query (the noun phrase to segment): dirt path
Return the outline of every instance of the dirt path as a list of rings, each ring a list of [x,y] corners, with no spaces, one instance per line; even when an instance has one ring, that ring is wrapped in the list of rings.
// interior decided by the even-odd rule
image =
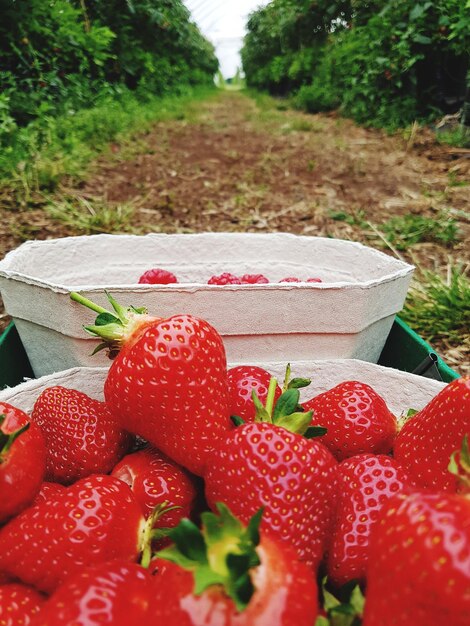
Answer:
[[[20,212],[1,212],[0,241],[2,254],[27,239],[93,232],[107,232],[284,231],[300,234],[330,236],[356,240],[399,255],[423,268],[442,270],[449,265],[470,263],[470,225],[468,209],[470,174],[469,153],[437,145],[430,134],[421,130],[407,137],[361,128],[335,115],[308,115],[284,109],[283,105],[264,98],[257,102],[240,93],[220,92],[216,97],[193,105],[182,120],[158,123],[151,132],[138,138],[133,144],[113,145],[109,154],[95,164],[86,182],[68,182],[54,198],[52,215],[41,208]],[[427,241],[408,246],[383,242],[388,222],[393,216],[423,216],[430,222],[458,226],[458,236],[450,229],[447,235],[448,243],[437,242],[432,234]],[[452,367],[462,366],[469,352],[440,343],[437,347]]]

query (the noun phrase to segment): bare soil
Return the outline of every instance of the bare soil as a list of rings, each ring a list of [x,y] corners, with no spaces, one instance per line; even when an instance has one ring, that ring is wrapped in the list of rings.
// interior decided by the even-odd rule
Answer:
[[[261,232],[283,231],[299,234],[339,237],[363,242],[414,263],[420,268],[444,271],[450,265],[470,263],[470,216],[468,211],[470,175],[470,151],[439,145],[430,130],[414,128],[406,134],[389,135],[382,131],[363,128],[335,114],[309,115],[285,109],[284,104],[266,99],[256,101],[239,92],[221,92],[212,98],[192,105],[182,120],[157,123],[150,131],[122,144],[111,144],[110,150],[93,164],[84,181],[66,181],[48,202],[59,203],[65,199],[70,206],[97,207],[126,208],[128,217],[114,224],[76,226],[64,223],[64,216],[53,219],[45,209],[44,199],[36,199],[38,205],[23,209],[5,205],[0,214],[0,255],[28,240],[95,232],[169,232],[226,231]],[[382,225],[393,216],[412,214],[438,219],[444,213],[458,222],[459,238],[447,246],[431,241],[414,245],[401,252],[384,240]],[[462,373],[468,371],[468,346],[450,346],[439,340],[434,346],[448,363]],[[3,314],[2,325],[6,325],[8,317]]]

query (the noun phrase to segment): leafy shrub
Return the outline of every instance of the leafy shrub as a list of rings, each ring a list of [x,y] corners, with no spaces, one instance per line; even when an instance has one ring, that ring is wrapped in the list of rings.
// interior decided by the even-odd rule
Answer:
[[[469,69],[470,25],[470,0],[442,0],[437,3],[425,0],[352,0],[345,2],[275,0],[251,15],[242,53],[242,61],[248,84],[275,93],[296,92],[295,103],[309,111],[320,111],[339,106],[342,112],[362,123],[392,128],[403,127],[416,120],[427,122],[447,112],[455,111],[464,103],[466,91],[466,76]]]

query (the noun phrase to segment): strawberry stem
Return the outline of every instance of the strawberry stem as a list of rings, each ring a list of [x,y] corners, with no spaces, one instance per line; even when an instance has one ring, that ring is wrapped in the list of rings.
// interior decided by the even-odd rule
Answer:
[[[155,529],[154,526],[165,514],[172,510],[182,508],[176,505],[169,506],[169,502],[165,501],[163,503],[156,505],[148,519],[146,520],[142,536],[141,545],[141,559],[140,563],[144,568],[148,568],[152,557],[152,542],[157,539],[167,536],[171,529]]]
[[[71,299],[100,314],[105,313],[112,314],[108,310],[98,305],[80,294],[76,292],[71,292],[70,297]]]

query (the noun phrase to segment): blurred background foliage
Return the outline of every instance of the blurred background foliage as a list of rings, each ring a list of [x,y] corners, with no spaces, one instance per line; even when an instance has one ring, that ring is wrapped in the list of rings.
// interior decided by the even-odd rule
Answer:
[[[470,0],[439,0],[439,2],[404,0],[275,0],[251,14],[242,52],[242,59],[247,85],[278,95],[294,95],[297,106],[311,112],[338,109],[358,122],[392,129],[405,126],[416,120],[425,122],[460,109],[468,98],[469,51],[470,47]]]
[[[89,119],[82,114],[84,109],[99,111],[102,118],[106,118],[106,110],[112,111],[108,123],[103,119],[103,131],[108,139],[126,123],[124,112],[134,115],[139,102],[145,102],[152,98],[181,92],[193,85],[212,84],[218,65],[213,46],[201,34],[181,0],[0,0],[0,143],[2,147],[0,158],[0,178],[9,175],[47,145],[57,144],[64,127],[72,139],[75,132],[89,135],[99,131],[95,114]]]

